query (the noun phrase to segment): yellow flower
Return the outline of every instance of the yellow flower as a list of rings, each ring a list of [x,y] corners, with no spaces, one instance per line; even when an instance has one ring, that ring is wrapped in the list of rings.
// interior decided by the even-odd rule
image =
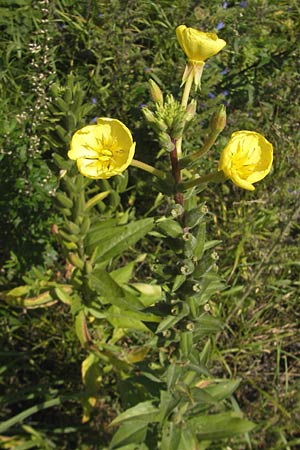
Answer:
[[[193,28],[189,28],[184,25],[181,25],[176,28],[176,32],[177,38],[179,43],[186,55],[189,61],[197,63],[204,62],[209,58],[220,52],[227,43],[223,40],[218,38],[218,37],[215,33],[211,33],[203,32]]]
[[[116,119],[104,118],[98,118],[97,124],[85,126],[79,130],[73,135],[68,156],[71,160],[76,160],[78,169],[81,174],[89,178],[98,179],[106,179],[123,172],[130,164],[133,158],[135,150],[135,143],[129,130],[123,123]]]
[[[242,188],[253,191],[255,189],[253,183],[261,180],[270,172],[273,159],[273,145],[260,134],[256,132],[248,131],[243,131],[238,131],[232,134],[231,138],[222,152],[219,164],[218,170],[223,171],[226,177],[231,179],[233,183]]]
[[[189,28],[184,25],[181,25],[176,28],[176,33],[178,41],[188,59],[188,63],[183,74],[182,83],[183,84],[190,78],[194,81],[196,89],[200,86],[201,78],[204,64],[207,59],[221,51],[226,44],[226,42],[218,37],[215,33],[211,33],[203,32],[193,28]]]

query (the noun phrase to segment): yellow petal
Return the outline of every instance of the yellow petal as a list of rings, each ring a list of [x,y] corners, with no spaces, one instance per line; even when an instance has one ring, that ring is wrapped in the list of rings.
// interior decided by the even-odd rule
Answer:
[[[98,118],[97,124],[84,127],[76,132],[72,138],[68,157],[77,161],[78,170],[85,176],[96,179],[106,179],[123,172],[131,164],[135,151],[135,147],[130,130],[121,122],[117,119],[105,118]]]
[[[215,33],[211,33],[203,32],[199,30],[193,28],[189,28],[184,25],[181,25],[176,28],[176,35],[179,43],[189,60],[194,63],[199,62],[203,62],[220,52],[226,44],[224,40],[219,38]]]
[[[273,159],[273,145],[260,134],[252,131],[242,130],[232,134],[231,138],[224,149],[221,154],[218,170],[223,171],[226,177],[231,179],[236,185],[244,189],[251,190],[255,190],[253,183],[262,180],[271,170]]]

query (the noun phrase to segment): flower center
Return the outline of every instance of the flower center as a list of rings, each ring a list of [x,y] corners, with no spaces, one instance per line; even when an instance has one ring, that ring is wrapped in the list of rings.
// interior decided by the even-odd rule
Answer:
[[[118,164],[118,159],[124,151],[119,145],[117,139],[110,136],[103,136],[102,139],[97,139],[97,148],[94,149],[97,153],[96,158],[98,162],[98,168],[102,171],[111,170],[115,168]]]

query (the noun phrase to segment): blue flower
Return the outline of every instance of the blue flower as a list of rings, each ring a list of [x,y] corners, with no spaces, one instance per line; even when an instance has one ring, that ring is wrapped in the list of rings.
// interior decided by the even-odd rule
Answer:
[[[226,75],[228,73],[228,69],[226,68],[221,71],[221,75]]]
[[[247,7],[248,3],[247,1],[243,1],[241,2],[240,2],[239,6],[243,8]]]
[[[91,100],[92,104],[96,104],[97,102],[97,98],[96,97],[92,97]]]
[[[215,28],[216,30],[220,30],[225,27],[225,24],[223,22],[219,22],[216,26]]]
[[[215,98],[215,94],[210,92],[208,93],[208,97],[212,99]]]
[[[224,1],[222,5],[222,6],[225,10],[228,6],[228,2]]]

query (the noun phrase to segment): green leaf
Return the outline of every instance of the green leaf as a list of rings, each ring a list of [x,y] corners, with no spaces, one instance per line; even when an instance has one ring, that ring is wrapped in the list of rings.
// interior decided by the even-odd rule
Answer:
[[[88,200],[85,206],[85,211],[87,211],[97,204],[99,202],[106,198],[110,193],[112,191],[105,191],[97,194],[93,197]]]
[[[144,307],[148,307],[152,305],[161,300],[162,300],[162,289],[160,285],[153,284],[139,283],[134,283],[130,285],[132,286],[140,293],[139,298],[139,300],[143,303]]]
[[[77,336],[81,344],[82,345],[83,345],[90,340],[89,332],[88,332],[85,315],[82,309],[76,316],[75,321],[75,328]]]
[[[149,450],[149,448],[144,444],[139,444],[137,447],[137,444],[130,444],[120,447],[118,447],[117,450]]]
[[[190,393],[192,398],[195,403],[197,403],[196,407],[200,405],[202,408],[202,405],[204,409],[208,406],[213,405],[217,405],[218,403],[217,401],[211,394],[207,393],[205,389],[201,389],[201,388],[196,387],[191,389]]]
[[[182,308],[182,309],[177,315],[167,316],[159,325],[156,331],[156,333],[160,333],[172,327],[183,318],[187,316],[189,313],[189,308],[187,304],[183,303]]]
[[[215,247],[216,246],[223,241],[221,240],[210,240],[212,241],[207,241],[204,245],[204,252],[210,249]]]
[[[179,443],[178,450],[198,450],[198,443],[196,438],[194,434],[190,429],[182,429],[181,432],[180,442]]]
[[[157,222],[157,226],[160,230],[164,232],[165,235],[170,237],[172,238],[176,238],[183,235],[183,230],[181,226],[176,220],[170,219],[162,219],[158,221]]]
[[[175,384],[181,375],[182,371],[182,369],[178,364],[174,364],[174,363],[169,365],[166,373],[167,379],[167,386],[168,390],[169,390],[174,387]]]
[[[204,252],[204,248],[206,235],[206,221],[205,223],[204,221],[199,224],[196,234],[197,244],[194,249],[194,256],[199,259],[201,259]]]
[[[90,286],[98,292],[104,300],[104,303],[109,303],[124,309],[135,310],[142,309],[143,305],[138,298],[132,295],[127,292],[117,283],[113,279],[106,271],[97,268],[94,272],[89,275]]]
[[[147,430],[147,423],[136,419],[136,420],[123,423],[114,435],[110,445],[109,450],[113,450],[117,448],[122,445],[127,445],[133,443],[137,444],[141,443],[145,441]]]
[[[163,432],[161,446],[161,450],[198,450],[198,443],[196,438],[194,434],[191,430],[182,427],[177,424],[169,422],[163,427]]]
[[[167,422],[163,428],[161,447],[161,450],[180,450],[178,446],[180,441],[181,434],[181,430],[179,426],[178,426],[172,422]]]
[[[136,261],[133,261],[129,263],[122,267],[117,269],[110,273],[111,277],[118,283],[120,284],[124,284],[128,283],[132,276]]]
[[[98,247],[96,253],[95,262],[97,262],[113,258],[119,256],[126,250],[147,234],[153,227],[154,218],[149,218],[145,219],[139,220],[123,226],[116,227],[115,233],[111,236],[106,236],[105,240],[101,239],[98,243]]]
[[[95,395],[100,386],[102,380],[101,373],[101,367],[99,363],[99,359],[94,353],[90,353],[85,360],[81,363],[81,370],[82,382],[86,387],[89,395]]]
[[[162,333],[163,331],[167,330],[172,327],[179,321],[181,320],[181,317],[177,316],[167,316],[166,318],[161,321],[156,330],[156,334],[158,333]]]
[[[97,224],[92,225],[87,236],[85,239],[86,252],[92,253],[94,249],[100,242],[105,240],[109,238],[117,233],[117,219],[108,219],[104,221],[97,222]]]
[[[205,314],[199,318],[195,324],[195,326],[194,335],[198,337],[201,336],[209,336],[215,334],[219,332],[223,329],[223,323],[218,319],[214,317],[207,314]]]
[[[188,427],[197,435],[198,439],[217,440],[234,437],[234,436],[248,432],[254,428],[255,424],[247,420],[240,417],[239,413],[223,413],[211,415],[200,415],[189,420],[187,422]]]
[[[181,398],[181,396],[177,395],[173,395],[169,392],[161,390],[160,395],[160,401],[159,410],[160,408],[159,419],[160,423],[163,423],[168,417],[175,409],[179,403]]]
[[[212,384],[211,384],[204,388],[204,390],[214,398],[219,401],[229,397],[230,396],[234,393],[239,386],[241,381],[242,380],[239,379],[235,380],[227,380]]]
[[[27,295],[30,291],[30,286],[26,285],[22,285],[17,287],[16,287],[8,291],[6,291],[6,295],[13,297],[17,297]]]
[[[141,313],[124,309],[125,308],[119,308],[113,305],[105,314],[105,316],[110,323],[116,328],[134,329],[134,330],[150,332],[148,328],[142,321],[157,322],[161,319],[151,314]]]
[[[54,406],[61,405],[63,401],[63,397],[57,397],[59,398],[52,399],[36,405],[25,410],[11,418],[1,423],[0,424],[0,433],[5,433],[8,429],[17,424],[23,422],[26,418],[43,410],[44,409],[50,408]]]
[[[127,420],[132,419],[138,418],[138,419],[147,423],[154,421],[157,421],[157,416],[159,412],[158,408],[153,405],[151,400],[139,403],[133,407],[128,409],[124,412],[120,414],[111,422],[110,426],[113,426]]]

